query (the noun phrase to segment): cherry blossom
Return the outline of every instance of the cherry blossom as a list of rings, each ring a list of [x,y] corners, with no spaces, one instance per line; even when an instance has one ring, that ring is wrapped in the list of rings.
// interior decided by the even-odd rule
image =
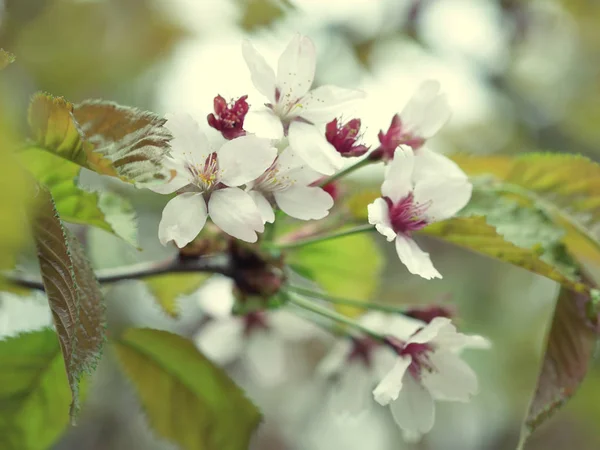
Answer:
[[[355,157],[364,155],[369,149],[368,147],[359,143],[361,120],[356,118],[351,120],[344,124],[339,123],[337,118],[326,124],[326,138],[329,143],[333,145],[340,154],[345,157]]]
[[[247,134],[243,128],[245,117],[249,110],[249,106],[246,101],[247,95],[241,97],[235,101],[231,101],[228,105],[224,98],[219,95],[214,99],[214,113],[208,114],[207,119],[209,126],[221,132],[224,138],[230,140]]]
[[[183,114],[168,117],[167,126],[173,135],[171,146],[171,156],[166,159],[165,164],[174,176],[170,181],[162,185],[150,187],[153,191],[163,194],[179,193],[164,208],[159,226],[159,239],[163,245],[173,240],[178,247],[183,247],[194,239],[203,228],[208,217],[222,230],[234,237],[249,242],[257,242],[257,232],[264,232],[264,224],[259,211],[251,196],[238,187],[257,178],[273,163],[277,153],[268,140],[250,136],[242,136],[227,142],[218,149],[212,149],[206,136],[191,116]]]
[[[247,185],[250,194],[261,211],[262,217],[265,222],[273,222],[275,218],[271,204],[273,200],[281,210],[290,216],[302,220],[321,219],[328,215],[329,210],[334,205],[333,198],[324,189],[314,186],[310,186],[314,181],[320,178],[320,174],[311,169],[307,165],[289,146],[279,155],[269,169],[258,178]]]
[[[466,178],[448,177],[441,173],[416,172],[414,152],[408,147],[399,147],[393,159],[386,168],[385,180],[381,187],[382,196],[368,206],[368,223],[375,225],[376,229],[390,241],[394,241],[397,253],[401,261],[411,273],[419,275],[426,279],[443,278],[430,261],[429,254],[423,251],[412,238],[412,232],[419,230],[432,223],[452,217],[467,204],[471,196],[472,186]]]
[[[290,311],[283,309],[268,312],[258,311],[244,315],[234,316],[231,312],[235,300],[233,294],[233,281],[227,277],[217,276],[209,280],[207,285],[202,287],[199,293],[200,305],[211,318],[194,337],[195,344],[205,355],[216,363],[223,366],[239,361],[251,377],[258,383],[270,385],[282,382],[286,375],[286,347],[291,342],[297,342],[309,339],[321,332],[315,325],[298,317]]]
[[[435,404],[433,400],[467,402],[478,390],[477,374],[460,358],[459,353],[466,348],[488,348],[490,344],[486,339],[480,336],[470,336],[458,333],[449,318],[437,317],[410,337],[406,342],[390,336],[387,341],[396,349],[397,357],[393,366],[372,392],[376,402],[384,406],[389,405],[393,418],[403,431],[405,441],[416,441],[425,433],[429,432],[433,426],[435,414]]]
[[[317,126],[329,122],[345,107],[364,96],[362,92],[326,85],[311,90],[315,75],[316,61],[316,51],[313,42],[307,37],[296,34],[279,58],[276,73],[247,40],[243,43],[242,52],[251,74],[253,84],[269,101],[263,109],[249,112],[246,118],[246,129],[260,136],[277,139],[287,136],[291,147],[313,169],[325,175],[331,175],[343,165],[343,158],[327,140]]]

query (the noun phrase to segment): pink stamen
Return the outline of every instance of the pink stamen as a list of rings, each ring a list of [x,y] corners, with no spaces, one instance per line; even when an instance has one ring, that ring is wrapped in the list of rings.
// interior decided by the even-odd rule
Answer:
[[[425,217],[425,213],[430,204],[415,204],[412,192],[395,204],[388,197],[384,197],[389,209],[389,215],[393,230],[397,233],[401,233],[409,235],[414,231],[418,231],[428,225],[428,221]]]

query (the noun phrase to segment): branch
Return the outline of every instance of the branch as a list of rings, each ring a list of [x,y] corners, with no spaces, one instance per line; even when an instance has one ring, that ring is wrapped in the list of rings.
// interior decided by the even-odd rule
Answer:
[[[152,276],[171,273],[195,273],[199,272],[221,274],[229,277],[233,277],[233,269],[229,258],[223,254],[219,254],[209,256],[193,258],[183,258],[176,256],[167,260],[156,262],[146,262],[123,267],[100,270],[96,272],[96,277],[100,283],[111,283],[126,280],[137,279],[141,279]],[[15,272],[5,273],[5,278],[11,283],[23,287],[31,289],[44,290],[44,286],[40,277]]]

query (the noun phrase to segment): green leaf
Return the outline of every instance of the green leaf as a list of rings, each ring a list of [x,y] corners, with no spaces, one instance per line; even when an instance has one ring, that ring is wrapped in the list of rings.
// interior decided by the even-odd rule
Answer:
[[[33,230],[44,287],[47,294],[62,351],[73,398],[70,411],[72,419],[77,414],[79,406],[78,386],[82,374],[91,372],[95,367],[100,357],[104,341],[104,315],[105,309],[99,285],[79,243],[62,224],[58,215],[51,196],[47,191],[40,189],[38,196],[40,200],[33,223]]]
[[[470,175],[487,175],[490,187],[505,196],[518,200],[521,204],[533,206],[543,211],[557,224],[567,231],[563,241],[570,253],[578,258],[600,264],[600,165],[584,157],[576,155],[531,153],[516,157],[504,156],[478,156],[456,155],[452,158]]]
[[[133,246],[137,246],[137,231],[135,221],[135,213],[130,203],[125,199],[116,194],[107,192],[88,192],[78,187],[76,182],[80,169],[78,165],[45,151],[33,149],[20,153],[20,159],[23,165],[33,174],[37,181],[50,190],[58,212],[62,220],[68,222],[94,226],[105,230],[122,238]]]
[[[346,237],[309,245],[289,251],[286,260],[291,267],[300,274],[314,281],[330,294],[336,296],[368,301],[377,289],[377,285],[383,266],[383,258],[372,237],[366,234],[357,234]],[[354,315],[361,313],[359,309],[341,305],[338,309],[345,314]]]
[[[238,0],[242,9],[240,21],[240,26],[247,31],[253,31],[259,28],[269,26],[278,20],[283,18],[287,9],[290,9],[292,6],[289,0]]]
[[[200,287],[209,276],[206,274],[175,274],[162,275],[145,279],[147,285],[159,304],[166,313],[173,317],[178,317],[179,313],[179,309],[177,301],[180,296],[192,294]]]
[[[153,429],[160,435],[172,441],[185,450],[247,450],[252,433],[262,417],[256,408],[226,374],[200,353],[190,341],[180,336],[163,331],[148,329],[129,329],[113,344],[122,367],[133,383]]]
[[[506,240],[503,236],[499,234],[493,226],[489,225],[483,217],[463,217],[432,224],[421,230],[419,234],[440,238],[448,242],[517,266],[556,281],[562,285],[578,292],[588,292],[593,287],[567,274],[560,268],[543,261],[541,257],[544,251],[534,248],[522,248]],[[567,262],[569,256],[565,255],[565,259]],[[560,253],[557,249],[557,259]]]
[[[0,48],[0,70],[4,69],[6,67],[15,61],[15,59],[14,55]]]
[[[4,450],[47,450],[57,440],[68,425],[68,417],[65,412],[69,406],[71,396],[58,340],[55,332],[49,329],[45,329],[0,341],[0,406],[0,447]]]
[[[29,124],[33,140],[36,146],[101,174],[115,176],[127,182],[146,183],[169,178],[171,174],[162,166],[163,159],[169,150],[170,133],[164,126],[166,120],[152,113],[99,100],[88,101],[74,105],[61,98],[53,97],[47,94],[39,93],[32,98],[29,110]]]
[[[528,411],[521,437],[521,448],[525,443],[528,437],[538,426],[552,416],[559,408],[563,406],[576,391],[586,375],[597,342],[599,329],[597,320],[592,323],[588,317],[587,306],[590,301],[588,296],[575,293],[567,289],[561,289],[549,333],[535,392]]]

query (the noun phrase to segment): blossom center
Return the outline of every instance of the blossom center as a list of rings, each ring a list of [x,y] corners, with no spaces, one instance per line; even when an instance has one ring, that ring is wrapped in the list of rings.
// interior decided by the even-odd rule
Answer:
[[[255,188],[263,192],[275,192],[285,190],[295,183],[295,180],[291,179],[288,175],[282,174],[278,162],[278,157],[272,164],[255,182]]]
[[[429,224],[424,214],[429,206],[429,204],[419,204],[415,202],[413,193],[409,193],[406,197],[394,204],[388,197],[384,197],[389,209],[389,216],[392,227],[395,232],[410,235],[411,231],[416,231],[421,229]]]
[[[230,140],[246,134],[243,128],[245,117],[249,110],[249,106],[246,100],[248,95],[245,95],[236,100],[229,103],[219,95],[214,100],[214,113],[208,114],[207,121],[211,127],[221,132],[224,137]]]
[[[423,371],[431,372],[435,370],[435,369],[431,362],[429,357],[433,350],[431,346],[427,344],[415,343],[409,343],[398,353],[402,356],[411,356],[411,363],[408,369],[409,372],[415,379],[419,380]]]
[[[218,162],[217,153],[213,151],[206,159],[203,163],[198,163],[191,161],[186,162],[186,168],[192,177],[192,183],[200,189],[201,191],[206,192],[214,189],[219,182],[221,177],[221,173]]]
[[[261,311],[255,311],[247,314],[243,316],[244,332],[246,336],[250,334],[254,331],[261,329],[265,330],[269,329],[267,318],[265,313]]]

